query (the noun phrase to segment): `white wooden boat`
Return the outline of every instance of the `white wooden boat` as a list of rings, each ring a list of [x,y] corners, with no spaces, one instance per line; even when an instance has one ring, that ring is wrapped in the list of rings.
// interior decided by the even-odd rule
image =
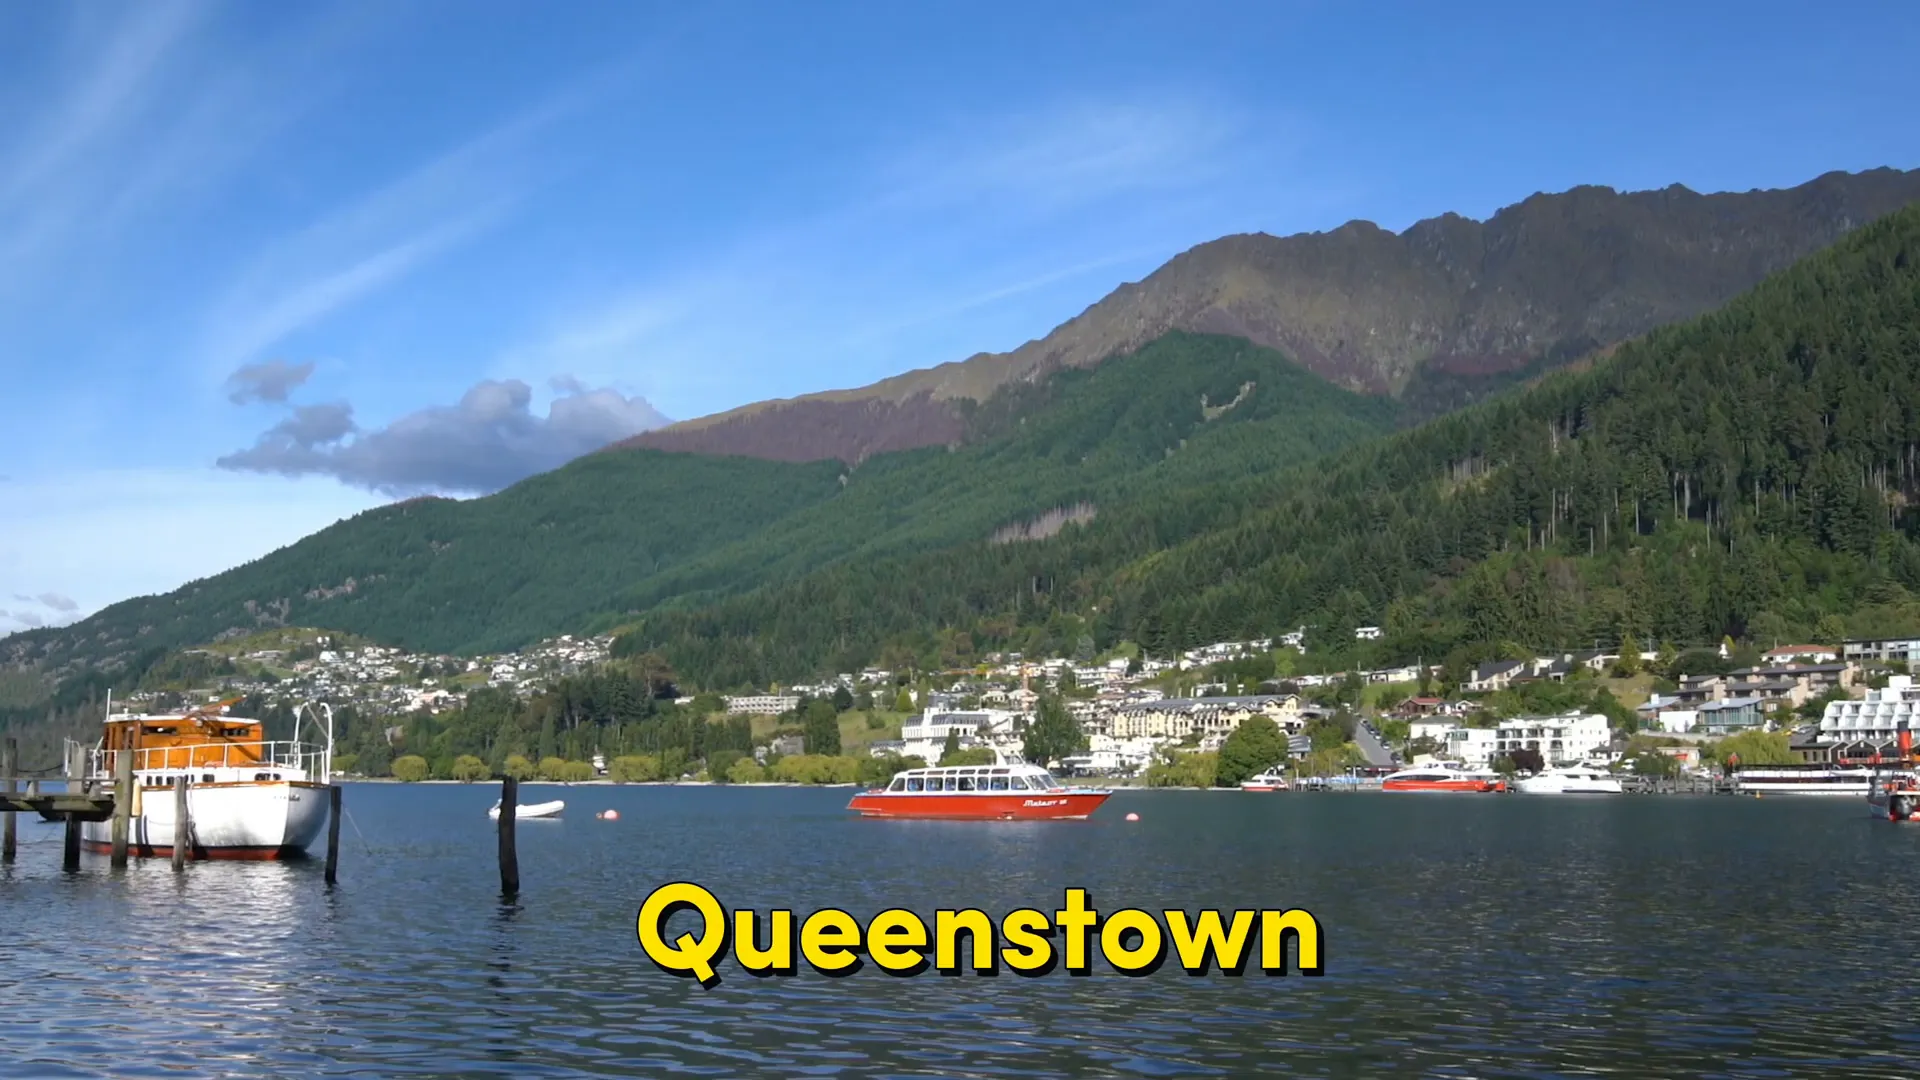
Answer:
[[[515,820],[558,817],[566,804],[561,800],[554,800],[549,802],[532,804],[516,804]],[[488,811],[489,819],[498,820],[500,813],[500,803],[497,801]]]

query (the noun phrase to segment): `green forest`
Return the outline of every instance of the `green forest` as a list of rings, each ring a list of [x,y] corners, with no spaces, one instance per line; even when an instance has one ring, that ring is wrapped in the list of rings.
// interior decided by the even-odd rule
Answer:
[[[1920,461],[1920,208],[1877,222],[1769,280],[1717,313],[1650,334],[1601,361],[1315,463],[1154,489],[1044,543],[963,546],[926,556],[851,561],[697,609],[653,611],[623,637],[622,651],[657,650],[702,685],[754,684],[893,657],[945,663],[1002,646],[1055,653],[1131,640],[1160,655],[1199,643],[1310,626],[1323,650],[1352,652],[1351,627],[1380,624],[1386,633],[1363,648],[1377,662],[1479,658],[1619,641],[1717,642],[1725,635],[1762,641],[1911,631],[1920,625],[1920,521],[1911,507]]]
[[[614,627],[662,603],[688,606],[839,563],[974,544],[1053,510],[1085,503],[1099,511],[1132,497],[1277,469],[1392,429],[1394,403],[1339,390],[1275,353],[1237,339],[1175,335],[1092,370],[1065,370],[1044,381],[1011,388],[973,410],[965,446],[880,455],[852,468],[831,460],[804,465],[636,449],[599,452],[489,497],[469,500],[420,499],[368,511],[246,565],[164,595],[119,603],[74,626],[19,634],[7,641],[15,655],[48,669],[125,664],[153,649],[181,648],[279,624],[340,630],[417,651],[471,653],[513,649],[556,634]]]
[[[1920,208],[1860,229],[1710,315],[1654,332],[1576,370],[1561,370],[1416,427],[1400,429],[1400,405],[1340,391],[1274,353],[1232,338],[1177,333],[1102,365],[1011,388],[973,410],[963,445],[878,456],[852,468],[640,451],[602,452],[483,500],[420,500],[369,512],[259,561],[168,595],[124,603],[75,626],[9,638],[14,655],[70,672],[46,700],[25,702],[35,683],[14,679],[2,704],[25,716],[97,699],[107,675],[75,671],[110,658],[142,671],[170,648],[277,621],[345,630],[413,649],[461,651],[511,647],[548,633],[619,629],[618,656],[663,655],[688,687],[724,691],[880,664],[924,670],[969,663],[991,649],[1087,657],[1130,641],[1159,656],[1201,643],[1308,627],[1316,665],[1449,664],[1635,639],[1676,645],[1888,634],[1920,629],[1920,522],[1911,505],[1920,464]],[[994,542],[994,532],[1073,505],[1092,507],[1091,518],[1044,538]],[[1355,643],[1358,625],[1383,626],[1380,640]]]

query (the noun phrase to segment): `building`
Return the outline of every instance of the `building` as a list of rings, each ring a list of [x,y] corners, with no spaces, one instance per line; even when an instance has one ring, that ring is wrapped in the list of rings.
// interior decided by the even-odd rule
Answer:
[[[1495,757],[1517,750],[1537,751],[1546,764],[1578,763],[1594,756],[1605,756],[1609,751],[1612,735],[1608,718],[1602,714],[1569,714],[1555,717],[1518,717],[1501,721],[1495,731]]]
[[[1522,661],[1498,661],[1474,666],[1464,687],[1466,691],[1480,693],[1493,692],[1506,689],[1516,677],[1524,675],[1528,666]]]
[[[1442,732],[1443,756],[1476,767],[1489,767],[1494,759],[1497,734],[1494,728],[1473,728],[1453,726]]]
[[[1884,689],[1868,690],[1864,699],[1828,702],[1817,730],[1817,741],[1833,749],[1833,758],[1848,759],[1897,754],[1898,733],[1902,728],[1920,734],[1920,691],[1911,675],[1893,675]]]
[[[1773,648],[1762,654],[1763,661],[1769,665],[1792,663],[1803,663],[1820,664],[1831,663],[1841,659],[1840,653],[1833,646],[1805,645],[1790,645]]]
[[[777,716],[797,708],[799,703],[799,695],[752,695],[748,696],[726,696],[724,700],[727,712],[731,714],[770,715]]]
[[[1382,629],[1377,626],[1363,626],[1355,629],[1354,634],[1355,640],[1379,640],[1382,636]]]
[[[1304,725],[1300,699],[1294,695],[1253,695],[1248,696],[1166,699],[1125,705],[1115,710],[1111,723],[1111,736],[1121,739],[1144,737],[1182,739],[1196,732],[1202,736],[1229,733],[1253,715],[1266,715],[1285,731],[1297,733]]]
[[[915,722],[903,725],[900,752],[907,756],[919,756],[931,764],[937,763],[944,751],[950,733],[962,748],[971,748],[1011,738],[1013,734],[1013,722],[1019,714],[997,709],[963,710],[942,710],[929,708]]]
[[[1920,638],[1910,639],[1856,639],[1843,642],[1840,659],[1855,662],[1873,662],[1895,665],[1911,670],[1912,661],[1920,660]]]

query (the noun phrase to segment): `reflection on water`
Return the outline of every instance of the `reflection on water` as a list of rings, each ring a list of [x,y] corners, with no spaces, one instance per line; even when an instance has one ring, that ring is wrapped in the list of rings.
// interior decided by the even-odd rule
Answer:
[[[1920,1050],[1910,1030],[1919,994],[1906,974],[1920,931],[1909,917],[1920,831],[1870,822],[1850,801],[1633,798],[1597,801],[1362,794],[1121,793],[1090,823],[871,822],[844,813],[845,791],[579,788],[566,792],[571,818],[520,824],[523,896],[500,903],[487,787],[356,785],[346,799],[365,837],[343,842],[340,887],[326,890],[319,863],[196,863],[179,877],[160,859],[114,873],[94,855],[76,877],[59,873],[59,828],[23,819],[20,862],[0,871],[0,969],[8,980],[45,976],[0,1012],[0,1075],[851,1075],[926,1076],[1306,1074],[1864,1076],[1901,1075]],[[1327,976],[1189,978],[1170,965],[1151,978],[978,976],[893,978],[870,966],[852,978],[750,978],[728,964],[712,992],[655,970],[634,942],[634,913],[648,889],[677,878],[704,883],[731,906],[845,907],[864,917],[884,907],[1056,907],[1067,885],[1087,886],[1097,907],[1306,906],[1322,919]],[[608,805],[622,811],[618,823],[590,817]]]

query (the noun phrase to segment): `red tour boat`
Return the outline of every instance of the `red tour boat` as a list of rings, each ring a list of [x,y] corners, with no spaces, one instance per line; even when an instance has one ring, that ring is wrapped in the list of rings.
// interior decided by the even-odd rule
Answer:
[[[1111,796],[1111,791],[1063,788],[1045,768],[1023,762],[1018,756],[997,750],[995,765],[932,767],[907,770],[896,774],[888,786],[854,795],[847,808],[868,817],[963,819],[972,820],[1081,819],[1088,817]]]

